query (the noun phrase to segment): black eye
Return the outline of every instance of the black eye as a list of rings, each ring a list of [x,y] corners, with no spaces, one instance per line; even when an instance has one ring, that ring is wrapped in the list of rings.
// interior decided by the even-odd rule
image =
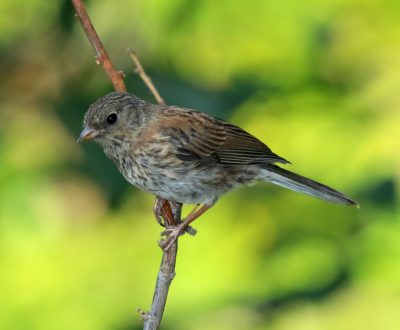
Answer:
[[[111,125],[115,123],[116,122],[118,117],[116,113],[110,113],[112,114],[108,115],[106,119],[107,123]]]

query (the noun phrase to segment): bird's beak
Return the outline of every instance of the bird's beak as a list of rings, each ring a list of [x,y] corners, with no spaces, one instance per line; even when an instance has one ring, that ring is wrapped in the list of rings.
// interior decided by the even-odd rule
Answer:
[[[85,141],[90,140],[94,138],[98,135],[98,132],[91,128],[87,127],[85,127],[82,131],[77,141],[77,143],[80,143]]]

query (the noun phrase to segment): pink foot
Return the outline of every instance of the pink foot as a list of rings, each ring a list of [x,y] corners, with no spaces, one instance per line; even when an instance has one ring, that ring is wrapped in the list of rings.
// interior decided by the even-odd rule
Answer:
[[[188,226],[183,223],[182,223],[176,226],[170,227],[161,233],[161,235],[165,235],[168,236],[159,243],[160,247],[165,251],[168,251],[178,238],[180,236],[184,234]]]

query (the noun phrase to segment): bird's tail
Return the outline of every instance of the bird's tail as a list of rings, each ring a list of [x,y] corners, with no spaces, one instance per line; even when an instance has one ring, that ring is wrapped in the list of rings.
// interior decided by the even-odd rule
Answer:
[[[264,167],[264,172],[262,176],[264,180],[283,187],[318,198],[331,202],[350,205],[357,205],[357,203],[353,200],[342,193],[322,184],[302,176],[281,168],[275,165],[269,164]]]

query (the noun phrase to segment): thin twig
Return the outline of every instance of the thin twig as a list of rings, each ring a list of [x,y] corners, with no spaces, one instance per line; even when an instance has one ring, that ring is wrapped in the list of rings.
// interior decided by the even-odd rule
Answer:
[[[168,295],[170,285],[175,276],[175,269],[178,247],[178,243],[176,240],[171,247],[165,252],[164,250],[158,274],[151,308],[149,312],[143,312],[139,310],[142,319],[144,323],[143,328],[145,330],[155,330],[159,328],[163,315]],[[180,222],[181,216],[181,211],[182,205],[178,204],[172,212],[176,223]]]
[[[113,65],[91,21],[82,0],[71,0],[73,5],[75,9],[76,14],[96,54],[96,63],[101,65],[111,81],[116,92],[126,92],[126,87],[123,79],[124,75],[123,72],[116,70]]]
[[[144,325],[143,330],[156,330],[159,328],[163,315],[168,295],[170,285],[175,275],[175,269],[178,247],[178,241],[175,241],[171,247],[165,251],[163,249],[163,255],[157,278],[150,311],[144,312],[139,309]],[[160,105],[165,105],[165,102],[158,92],[151,79],[146,73],[142,66],[136,53],[132,49],[128,49],[128,53],[130,56],[136,67],[135,71],[142,79]],[[166,216],[164,218],[169,226],[175,226],[181,222],[181,213],[182,205],[168,202],[163,204],[163,211]],[[193,235],[197,232],[194,229],[190,227],[188,232]],[[172,224],[170,219],[175,220]]]
[[[134,71],[135,73],[139,75],[149,89],[152,93],[156,100],[160,105],[164,105],[166,104],[164,100],[160,95],[152,82],[151,78],[147,75],[143,68],[135,51],[129,48],[128,53],[134,63],[136,67]]]
[[[175,276],[175,267],[178,248],[177,242],[175,242],[168,251],[163,253],[162,259],[157,278],[156,287],[154,293],[152,305],[150,311],[145,314],[144,322],[143,327],[144,330],[154,330],[159,328],[163,315],[169,291],[170,284]]]
[[[163,256],[159,270],[151,308],[149,312],[139,311],[144,322],[144,330],[157,330],[161,322],[165,307],[170,285],[175,275],[175,268],[178,246],[177,240],[167,251],[163,251]],[[122,72],[115,69],[108,55],[93,26],[85,8],[81,0],[71,0],[76,12],[76,14],[91,44],[96,53],[96,63],[101,64],[108,76],[117,92],[126,92],[126,87],[123,79],[124,77]],[[141,78],[153,94],[159,104],[165,105],[164,101],[153,84],[150,78],[145,72],[137,56],[133,50],[128,50],[129,54],[133,61],[137,69],[135,71]],[[176,225],[181,222],[181,204],[166,202],[163,207],[163,211],[166,216],[165,219],[173,219],[175,223],[171,223],[171,220],[167,221],[170,226]]]

